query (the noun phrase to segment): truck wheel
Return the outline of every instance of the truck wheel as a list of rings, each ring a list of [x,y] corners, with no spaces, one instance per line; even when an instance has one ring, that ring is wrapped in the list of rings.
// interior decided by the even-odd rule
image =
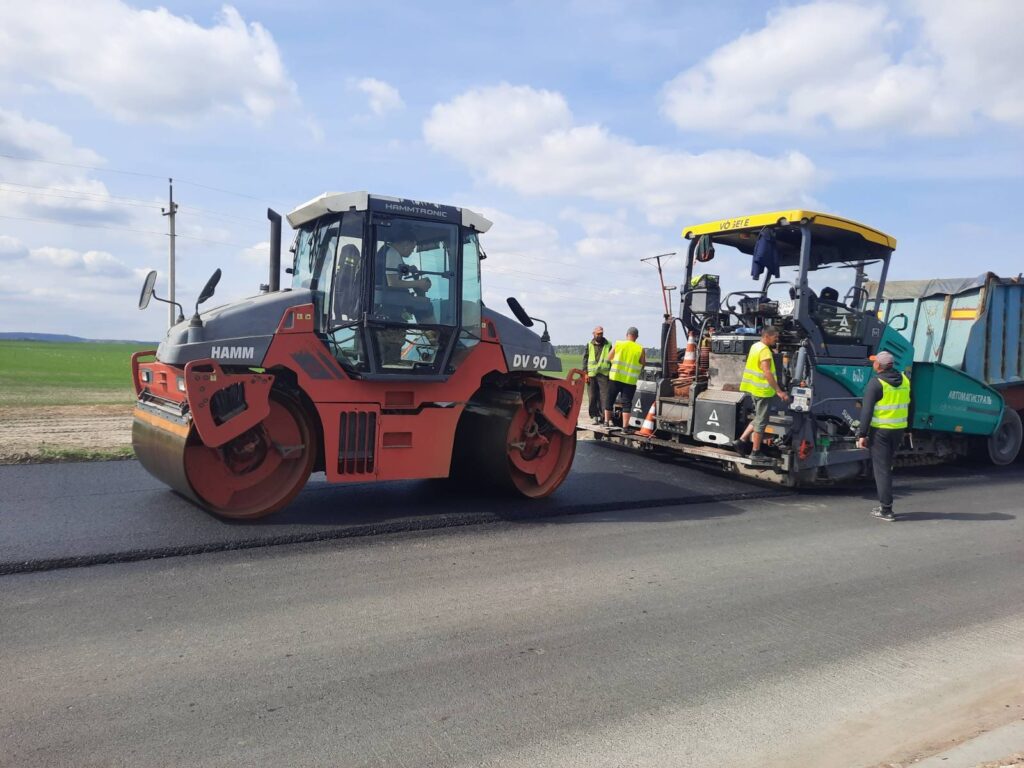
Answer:
[[[1017,412],[1009,408],[1004,408],[1002,419],[998,427],[987,439],[988,456],[992,464],[999,466],[1004,466],[1013,462],[1018,456],[1024,436],[1024,430],[1021,419]]]

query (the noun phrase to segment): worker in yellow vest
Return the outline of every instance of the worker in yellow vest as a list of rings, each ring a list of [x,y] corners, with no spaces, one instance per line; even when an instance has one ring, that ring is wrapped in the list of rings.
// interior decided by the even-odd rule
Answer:
[[[894,454],[899,447],[909,423],[910,395],[910,380],[906,375],[894,368],[894,357],[889,351],[882,351],[871,357],[876,375],[865,387],[858,431],[858,448],[870,448],[873,473],[880,504],[872,510],[872,515],[884,521],[891,522],[896,519],[893,513],[892,470]]]
[[[762,330],[761,339],[752,345],[747,357],[745,368],[740,386],[740,391],[750,393],[754,403],[754,416],[739,439],[741,451],[745,442],[749,440],[752,446],[751,459],[755,464],[765,464],[770,460],[761,453],[762,438],[769,419],[769,407],[772,399],[777,396],[785,402],[789,399],[787,393],[779,386],[776,376],[776,368],[772,348],[778,343],[779,333],[777,328],[766,324]]]
[[[589,389],[589,413],[593,424],[600,424],[609,386],[609,379],[610,363],[608,359],[612,347],[603,334],[603,326],[596,326],[592,332],[593,336],[592,340],[586,345],[582,365],[587,375],[587,381]]]
[[[626,340],[616,341],[609,355],[609,384],[607,397],[605,401],[605,426],[612,427],[612,414],[616,398],[621,392],[624,396],[625,406],[622,413],[622,429],[627,430],[631,404],[636,390],[636,384],[646,362],[645,352],[642,346],[637,343],[638,329],[630,326],[626,332]]]

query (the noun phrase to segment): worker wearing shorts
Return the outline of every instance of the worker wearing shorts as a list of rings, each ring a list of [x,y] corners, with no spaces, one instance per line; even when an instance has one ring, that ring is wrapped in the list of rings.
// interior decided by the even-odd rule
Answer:
[[[636,385],[646,361],[643,347],[637,343],[638,329],[630,326],[626,333],[626,339],[615,342],[608,358],[610,364],[608,393],[605,403],[605,426],[610,427],[615,426],[612,422],[612,414],[617,396],[623,393],[625,405],[622,414],[622,428],[627,429],[630,415],[630,408],[636,389]]]
[[[750,439],[753,449],[749,457],[755,463],[765,463],[769,460],[761,452],[762,437],[768,424],[771,400],[777,395],[784,401],[788,400],[788,396],[779,386],[776,376],[776,369],[772,347],[778,342],[779,330],[772,326],[765,326],[762,331],[761,340],[755,343],[748,354],[740,391],[750,393],[754,403],[754,417],[739,439],[740,444]]]

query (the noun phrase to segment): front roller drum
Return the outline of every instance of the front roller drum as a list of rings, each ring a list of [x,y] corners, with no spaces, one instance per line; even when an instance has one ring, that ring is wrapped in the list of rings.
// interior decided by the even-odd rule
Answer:
[[[539,412],[539,402],[527,400],[516,407],[495,407],[484,413],[467,411],[462,417],[456,442],[455,471],[456,478],[482,483],[485,487],[511,491],[529,498],[543,498],[554,492],[564,480],[571,468],[576,448],[576,432],[567,435],[554,428]]]
[[[292,501],[308,480],[316,455],[313,429],[303,407],[291,396],[275,391],[270,394],[270,413],[262,422],[217,449],[203,445],[193,425],[172,421],[149,409],[136,408],[133,426],[133,446],[140,463],[154,476],[182,495],[217,515],[233,519],[255,519],[278,511]]]

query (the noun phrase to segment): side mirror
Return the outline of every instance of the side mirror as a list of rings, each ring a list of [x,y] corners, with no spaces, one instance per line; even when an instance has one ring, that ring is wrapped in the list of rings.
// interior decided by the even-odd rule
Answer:
[[[900,313],[891,318],[888,324],[896,331],[903,331],[909,326],[909,319],[906,314]]]
[[[533,321],[528,315],[516,298],[512,297],[507,298],[507,303],[517,320],[526,327],[533,327]]]
[[[152,297],[157,277],[157,271],[151,270],[146,276],[139,299],[138,308],[142,310],[146,309]]]
[[[213,296],[217,285],[221,277],[221,270],[218,268],[211,276],[202,290],[197,300],[196,306],[203,303]]]

